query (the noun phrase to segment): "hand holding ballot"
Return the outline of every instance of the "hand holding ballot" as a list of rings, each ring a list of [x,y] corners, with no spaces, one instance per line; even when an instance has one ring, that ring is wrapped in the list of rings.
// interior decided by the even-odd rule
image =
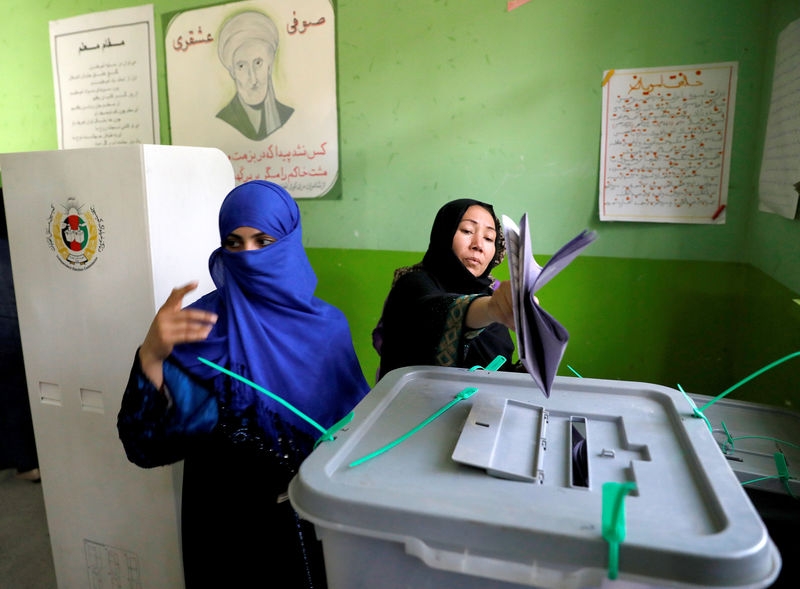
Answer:
[[[552,384],[569,339],[569,333],[559,322],[541,307],[535,293],[563,269],[591,243],[595,240],[597,235],[594,231],[583,231],[557,251],[544,266],[538,265],[532,255],[527,213],[522,216],[519,226],[507,216],[502,217],[508,257],[518,355],[521,362],[545,395],[549,397]]]

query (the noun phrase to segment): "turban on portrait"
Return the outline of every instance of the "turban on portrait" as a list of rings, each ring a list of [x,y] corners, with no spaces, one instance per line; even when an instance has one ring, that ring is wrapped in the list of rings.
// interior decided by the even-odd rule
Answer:
[[[273,54],[277,51],[278,43],[278,31],[276,26],[270,18],[260,12],[248,11],[236,15],[228,20],[223,26],[218,37],[218,55],[223,65],[232,73],[233,65],[233,56],[236,50],[245,42],[249,40],[256,40],[263,41],[271,50]]]

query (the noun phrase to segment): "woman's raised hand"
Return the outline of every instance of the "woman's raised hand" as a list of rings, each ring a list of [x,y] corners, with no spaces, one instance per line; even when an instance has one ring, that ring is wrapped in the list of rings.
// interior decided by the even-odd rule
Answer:
[[[494,322],[501,323],[510,329],[514,329],[514,321],[511,285],[509,281],[503,281],[491,296],[484,296],[476,298],[469,306],[465,320],[466,326],[472,329],[483,328]]]
[[[491,321],[501,323],[512,330],[515,328],[514,323],[512,292],[510,281],[502,281],[489,299],[488,308],[488,313]]]
[[[158,389],[163,384],[163,362],[171,353],[174,345],[205,340],[217,320],[217,314],[197,309],[182,309],[182,302],[185,295],[198,287],[198,282],[193,282],[173,290],[154,318],[139,352],[141,366],[144,373]]]

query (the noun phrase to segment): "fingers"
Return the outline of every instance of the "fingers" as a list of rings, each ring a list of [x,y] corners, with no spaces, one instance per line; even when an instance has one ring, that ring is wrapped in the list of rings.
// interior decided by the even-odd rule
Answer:
[[[514,319],[513,306],[511,303],[510,299],[505,299],[504,297],[501,307],[501,312],[500,319],[503,324],[511,329],[515,328]]]
[[[159,310],[153,322],[157,336],[161,344],[171,349],[173,345],[205,339],[218,319],[216,314],[200,309],[182,309],[182,300],[186,294],[197,288],[199,282],[193,281],[181,287],[174,288],[165,303]]]
[[[492,317],[495,321],[503,324],[512,329],[514,328],[513,303],[510,282],[504,281],[492,295],[490,304]]]
[[[500,322],[504,324],[511,329],[515,329],[514,321],[512,293],[511,286],[509,281],[502,281],[492,297],[492,312],[495,321]],[[538,297],[534,295],[533,299],[536,305],[541,305]]]
[[[206,311],[195,309],[185,309],[175,312],[159,312],[155,322],[156,336],[162,349],[168,349],[167,356],[171,351],[173,345],[204,340],[209,334],[217,320],[217,315]]]
[[[208,324],[210,329],[217,322],[218,317],[215,313],[199,309],[188,308],[180,311],[177,315],[186,321],[198,324]]]
[[[198,282],[191,282],[186,285],[173,289],[167,300],[157,313],[150,327],[143,343],[141,355],[149,360],[158,361],[166,359],[172,352],[174,345],[201,341],[207,338],[217,320],[216,314],[200,309],[181,309],[183,297],[189,292],[197,288]]]
[[[198,281],[192,281],[181,287],[177,287],[173,289],[162,307],[167,307],[180,309],[182,305],[182,301],[185,295],[194,290],[198,287]]]
[[[172,326],[174,335],[172,339],[172,344],[186,343],[204,340],[208,336],[217,320],[217,315],[209,312],[195,309],[187,309],[179,312]]]

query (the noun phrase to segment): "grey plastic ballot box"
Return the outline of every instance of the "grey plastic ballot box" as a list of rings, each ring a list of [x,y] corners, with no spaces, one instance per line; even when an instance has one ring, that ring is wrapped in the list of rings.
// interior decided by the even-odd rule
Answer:
[[[800,479],[792,477],[785,481],[775,476],[777,471],[775,453],[779,451],[795,474],[800,463],[800,414],[785,409],[725,397],[713,403],[703,413],[712,425],[714,435],[731,468],[742,483],[747,483],[749,488],[789,495],[789,489],[793,495],[800,496]],[[705,406],[713,397],[695,394],[690,395],[699,408]]]
[[[534,386],[529,375],[435,367],[409,367],[388,373],[355,409],[355,419],[330,442],[322,443],[304,462],[289,488],[289,498],[301,517],[314,523],[323,546],[330,589],[423,587],[472,588],[544,587],[549,588],[614,587],[766,587],[777,577],[781,566],[780,554],[705,423],[691,415],[691,406],[679,391],[644,383],[557,377],[549,400]],[[625,500],[625,537],[619,548],[618,578],[609,581],[609,547],[602,535],[602,484],[633,482],[637,487]],[[468,386],[478,389],[403,441],[355,467],[350,464],[398,440],[450,403]]]

